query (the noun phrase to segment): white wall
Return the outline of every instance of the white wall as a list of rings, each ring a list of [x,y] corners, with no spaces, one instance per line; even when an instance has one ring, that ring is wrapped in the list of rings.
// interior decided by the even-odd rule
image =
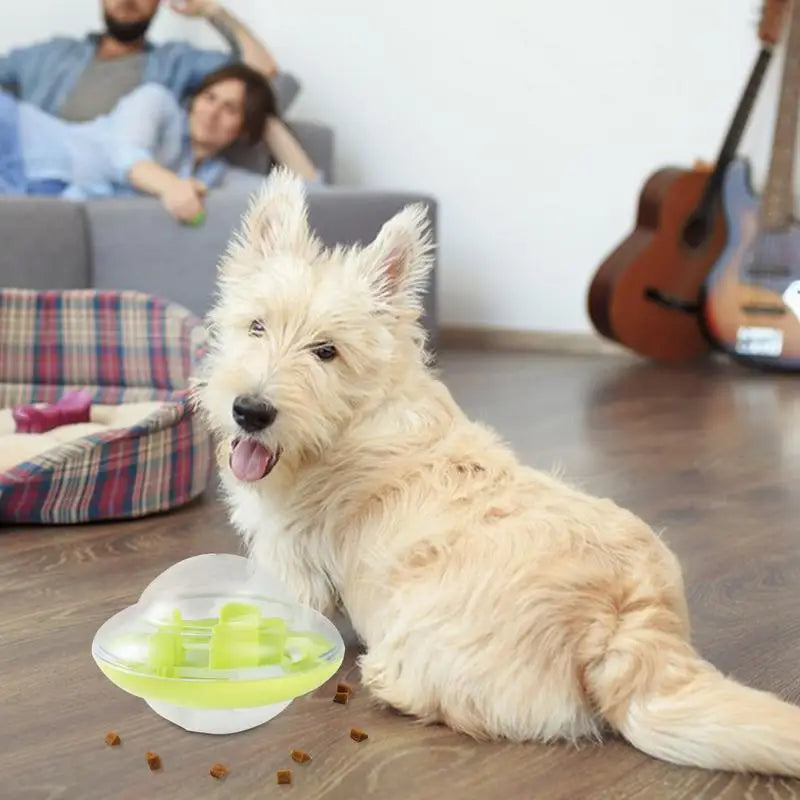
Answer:
[[[440,201],[441,313],[446,324],[568,331],[591,330],[584,308],[588,281],[603,257],[630,229],[641,184],[652,170],[667,163],[690,165],[696,158],[713,159],[756,55],[758,4],[755,0],[671,0],[667,3],[583,0],[497,0],[472,6],[459,0],[405,0],[391,4],[373,0],[227,0],[228,7],[261,33],[284,68],[297,73],[304,89],[290,116],[316,118],[333,124],[338,138],[339,181],[430,192]],[[54,32],[79,32],[97,23],[95,0],[27,0],[19,9],[22,16],[0,27],[0,49]],[[742,150],[754,158],[756,186],[761,186],[770,141],[781,58],[773,61]],[[154,38],[183,35],[205,45],[219,41],[201,22],[179,19],[164,9],[154,30]]]

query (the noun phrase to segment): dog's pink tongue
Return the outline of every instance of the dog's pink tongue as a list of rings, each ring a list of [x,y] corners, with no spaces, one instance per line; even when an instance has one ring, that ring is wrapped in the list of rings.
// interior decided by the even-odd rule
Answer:
[[[259,480],[265,476],[271,467],[273,459],[272,453],[260,443],[251,439],[245,438],[238,441],[232,451],[230,461],[231,470],[239,480],[251,482]]]

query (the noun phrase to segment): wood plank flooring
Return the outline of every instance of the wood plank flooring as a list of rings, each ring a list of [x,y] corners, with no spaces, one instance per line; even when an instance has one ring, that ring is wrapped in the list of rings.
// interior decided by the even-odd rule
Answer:
[[[178,512],[127,523],[58,528],[3,528],[0,532],[0,796],[9,800],[72,800],[296,797],[305,800],[368,798],[384,800],[475,800],[488,798],[729,800],[800,797],[800,782],[729,775],[671,766],[648,758],[619,740],[584,747],[479,745],[441,728],[422,728],[397,715],[371,708],[359,686],[352,645],[341,673],[317,692],[299,700],[270,724],[236,736],[216,737],[189,734],[157,717],[145,704],[113,687],[94,666],[89,648],[99,624],[135,599],[145,584],[173,562],[200,552],[238,551],[239,547],[216,500],[211,496]],[[737,678],[800,704],[800,386],[795,377],[765,375],[722,363],[687,371],[658,368],[628,358],[448,352],[441,359],[443,376],[467,411],[497,427],[530,463],[541,468],[557,467],[592,492],[615,497],[662,532],[683,561],[697,645],[706,657]],[[336,679],[354,682],[356,694],[347,707],[330,702]],[[151,774],[143,758],[148,749],[163,757],[163,771]],[[299,766],[288,759],[291,747],[306,749],[314,760]],[[217,760],[227,764],[231,773],[219,783],[207,773]],[[275,771],[292,767],[293,785],[276,786]],[[109,729],[120,732],[122,747],[106,748],[102,739]],[[347,736],[351,726],[364,728],[371,738],[358,745]]]

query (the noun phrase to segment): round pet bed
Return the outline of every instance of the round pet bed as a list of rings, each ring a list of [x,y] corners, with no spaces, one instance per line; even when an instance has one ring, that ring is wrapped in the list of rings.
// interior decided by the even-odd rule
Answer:
[[[205,334],[201,321],[180,305],[138,292],[85,290],[45,291],[0,288],[0,523],[66,524],[138,517],[175,508],[200,495],[207,486],[212,467],[212,448],[209,435],[190,407],[189,379],[204,348]],[[43,433],[16,433],[11,408],[20,404],[48,404],[75,390],[88,391],[92,398],[90,422],[63,425]]]

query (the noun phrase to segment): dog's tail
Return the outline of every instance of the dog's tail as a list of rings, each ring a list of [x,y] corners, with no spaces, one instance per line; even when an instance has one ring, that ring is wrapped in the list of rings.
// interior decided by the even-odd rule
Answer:
[[[770,693],[746,687],[726,677],[697,654],[681,633],[682,624],[677,618],[660,630],[638,624],[629,625],[623,617],[606,645],[602,657],[588,664],[584,673],[585,688],[604,718],[638,749],[650,755],[676,764],[723,770],[800,777],[800,708],[782,701]]]

